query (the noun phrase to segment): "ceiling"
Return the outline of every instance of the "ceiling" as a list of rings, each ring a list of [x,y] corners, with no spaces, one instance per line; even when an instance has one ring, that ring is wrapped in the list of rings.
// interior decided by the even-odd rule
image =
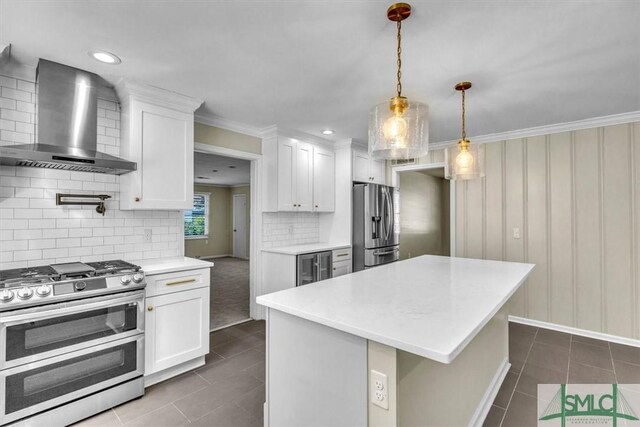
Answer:
[[[246,160],[225,157],[211,154],[196,152],[194,155],[194,182],[201,184],[212,184],[225,186],[244,185],[249,185],[250,181],[250,161]]]
[[[46,1],[0,0],[0,41],[12,43],[12,56],[22,64],[35,65],[38,56],[98,73],[112,83],[124,77],[200,98],[206,101],[198,113],[213,115],[263,128],[273,124],[320,136],[321,129],[335,129],[334,141],[350,137],[366,142],[369,108],[395,95],[395,24],[387,21],[385,11],[391,1],[126,1]],[[460,98],[452,86],[463,78],[475,84],[468,94],[468,135],[475,136],[640,110],[640,1],[542,1],[504,0],[500,1],[413,1],[413,14],[403,25],[403,95],[430,104],[430,142],[453,140],[459,136]],[[86,54],[91,49],[105,49],[122,57],[122,64],[115,66],[97,63]]]

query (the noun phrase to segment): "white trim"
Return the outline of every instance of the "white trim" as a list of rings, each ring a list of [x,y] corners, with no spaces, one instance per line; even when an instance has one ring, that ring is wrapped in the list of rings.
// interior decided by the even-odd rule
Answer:
[[[210,329],[210,333],[228,328],[234,326],[248,322],[252,320],[251,318],[247,318],[242,320],[231,323],[230,324],[219,327],[218,328]]]
[[[556,331],[585,337],[600,340],[636,347],[640,348],[640,340],[617,336],[599,332],[586,330],[568,326],[531,319],[509,315],[509,321],[526,325],[548,329]]]
[[[205,356],[202,356],[195,359],[191,360],[152,374],[144,376],[144,387],[146,388],[150,386],[174,377],[202,366],[205,364]]]
[[[196,141],[194,144],[194,151],[199,152],[213,154],[235,158],[240,159],[249,160],[253,160],[262,159],[262,155],[254,153],[231,149],[223,147],[214,146],[209,144],[201,143]]]
[[[222,129],[255,137],[262,138],[263,134],[269,128],[261,128],[247,124],[235,121],[218,116],[200,113],[194,114],[194,122],[202,124],[212,126]]]
[[[256,304],[256,296],[262,294],[261,270],[261,258],[260,253],[262,246],[262,197],[258,197],[262,194],[262,177],[263,159],[262,155],[195,142],[194,149],[197,152],[207,153],[248,160],[251,160],[250,171],[250,207],[250,248],[249,252],[250,274],[250,316],[254,319],[264,319],[264,308]]]
[[[450,217],[449,221],[450,237],[450,256],[456,256],[456,180],[450,180],[449,183],[450,190],[449,201]],[[391,186],[399,188],[399,172],[426,170],[432,169],[445,168],[445,163],[437,162],[437,163],[403,165],[393,165],[391,168]]]
[[[496,373],[472,417],[469,426],[476,427],[482,426],[494,401],[505,378],[509,370],[511,365],[508,361],[508,358],[505,358]]]
[[[473,143],[487,143],[549,134],[614,125],[640,121],[640,111],[629,112],[562,123],[546,125],[522,129],[470,137],[468,139]],[[434,143],[430,143],[430,149],[439,149],[456,144],[458,139]]]
[[[332,149],[335,147],[335,142],[324,138],[296,130],[274,125],[264,129],[262,136],[263,139],[275,137],[282,137],[289,138],[319,145]]]
[[[132,99],[138,99],[142,101],[161,105],[181,111],[185,112],[192,113],[202,105],[203,101],[186,95],[153,86],[126,80],[122,78],[115,84],[115,90],[122,105],[126,104]]]
[[[198,259],[203,260],[207,260],[221,258],[230,257],[234,257],[230,254],[223,254],[221,255],[203,256],[199,258],[195,258]]]

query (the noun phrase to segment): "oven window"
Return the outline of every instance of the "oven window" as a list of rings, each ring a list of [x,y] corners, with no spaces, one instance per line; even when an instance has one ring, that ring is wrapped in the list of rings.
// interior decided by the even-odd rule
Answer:
[[[133,341],[116,347],[95,352],[50,365],[7,376],[5,394],[5,410],[7,414],[37,405],[47,401],[64,395],[126,374],[137,370],[137,341]]]
[[[122,305],[89,311],[81,313],[10,326],[6,329],[6,360],[8,361],[34,355],[68,346],[101,338],[137,329],[137,303],[128,303]]]

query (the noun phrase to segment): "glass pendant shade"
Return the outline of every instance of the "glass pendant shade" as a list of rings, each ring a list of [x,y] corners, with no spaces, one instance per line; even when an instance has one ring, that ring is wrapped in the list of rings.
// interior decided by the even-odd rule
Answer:
[[[428,106],[424,103],[405,100],[402,109],[394,108],[394,100],[376,105],[371,111],[369,119],[369,139],[368,143],[370,155],[375,159],[382,160],[416,158],[428,154]]]
[[[445,151],[445,179],[456,180],[465,180],[481,178],[485,176],[485,149],[484,144],[470,144],[467,140],[465,145],[460,142],[454,146],[447,147]]]

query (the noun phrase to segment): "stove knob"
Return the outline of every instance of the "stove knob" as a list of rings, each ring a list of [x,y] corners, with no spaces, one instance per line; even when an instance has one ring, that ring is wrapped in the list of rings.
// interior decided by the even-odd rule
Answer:
[[[74,287],[75,291],[81,291],[85,289],[87,285],[86,282],[82,281],[81,281],[74,283]]]
[[[45,297],[49,295],[51,293],[52,289],[50,285],[44,284],[36,288],[36,294],[41,297]]]
[[[34,292],[31,288],[25,286],[17,291],[17,294],[18,298],[25,300],[29,299],[33,296]]]
[[[120,280],[122,285],[128,285],[131,281],[131,276],[129,275],[123,275]]]
[[[135,273],[133,276],[133,281],[136,283],[140,283],[144,279],[144,275],[141,273]]]
[[[12,290],[6,289],[2,289],[4,290],[0,291],[0,301],[3,302],[7,302],[11,301],[14,297],[14,293]]]

